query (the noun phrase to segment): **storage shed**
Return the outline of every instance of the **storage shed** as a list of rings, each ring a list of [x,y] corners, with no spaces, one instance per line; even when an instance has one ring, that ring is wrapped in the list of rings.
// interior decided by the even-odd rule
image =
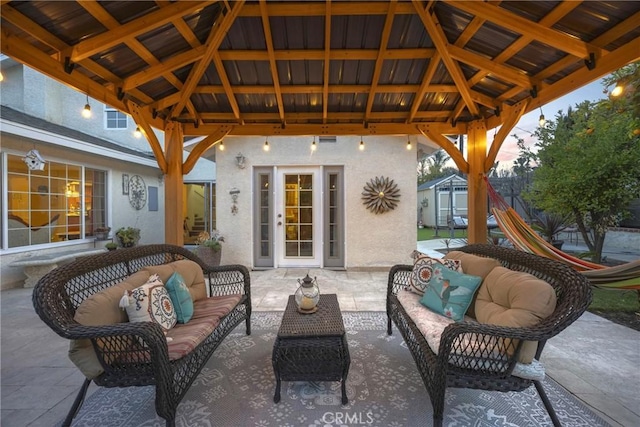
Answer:
[[[466,179],[454,174],[447,177],[440,178],[426,182],[418,186],[417,191],[417,211],[418,225],[421,221],[426,226],[443,228],[448,226],[447,219],[453,216],[460,216],[466,218],[468,213],[467,196],[468,187]]]

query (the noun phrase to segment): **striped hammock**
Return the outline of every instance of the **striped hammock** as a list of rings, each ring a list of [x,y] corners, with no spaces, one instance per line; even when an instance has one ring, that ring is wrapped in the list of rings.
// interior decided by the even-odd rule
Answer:
[[[546,241],[511,208],[501,195],[490,185],[489,180],[485,177],[489,197],[492,206],[491,210],[501,231],[517,249],[560,261],[569,265],[587,277],[594,286],[619,289],[633,289],[640,290],[640,259],[624,264],[612,267],[608,267],[581,259],[566,253],[556,248]]]

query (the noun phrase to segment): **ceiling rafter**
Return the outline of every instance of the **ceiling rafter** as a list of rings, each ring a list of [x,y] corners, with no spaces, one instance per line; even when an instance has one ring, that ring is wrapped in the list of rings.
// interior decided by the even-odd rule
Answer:
[[[172,109],[170,116],[177,116],[181,114],[182,110],[186,105],[195,88],[210,64],[213,57],[216,53],[219,46],[231,25],[235,20],[239,11],[244,4],[244,0],[240,0],[234,3],[234,7],[225,14],[221,12],[218,19],[214,24],[208,37],[205,44],[205,51],[202,58],[198,62],[191,70],[187,78],[181,91],[181,96],[179,101]]]
[[[120,26],[120,23],[114,18],[95,0],[85,0],[78,3],[96,19],[110,31]],[[157,65],[161,64],[159,60],[143,45],[135,38],[124,41],[126,45],[149,65]],[[177,89],[181,90],[183,86],[182,82],[171,73],[166,73],[162,76]],[[187,105],[188,110],[196,116],[196,110],[190,101]]]
[[[332,122],[338,122],[342,120],[364,121],[364,112],[328,112],[328,120]],[[323,115],[319,112],[305,112],[303,113],[286,113],[285,118],[287,123],[303,120],[311,120],[320,122]],[[396,120],[404,120],[407,113],[400,111],[393,111],[391,112],[371,112],[371,121]],[[277,121],[280,116],[276,113],[244,113],[243,118],[247,123],[253,121]],[[416,113],[416,118],[423,119],[433,119],[447,120],[449,112],[444,111],[425,111]],[[223,115],[219,113],[201,113],[202,120],[226,120],[230,122],[235,121],[235,117],[231,112]]]
[[[285,85],[280,87],[282,94],[322,94],[324,89],[324,85]],[[274,89],[272,85],[235,85],[231,87],[235,94],[275,94]],[[328,93],[333,94],[338,94],[343,93],[348,94],[369,93],[371,85],[351,85],[337,84],[328,86]],[[378,93],[408,93],[415,92],[420,89],[423,85],[409,84],[401,85],[378,85]],[[435,85],[429,84],[424,88],[426,93],[436,93],[440,92],[447,93],[457,93],[457,88],[453,85]],[[194,91],[194,93],[220,94],[225,93],[225,89],[220,85],[199,85]]]
[[[407,123],[411,123],[414,119],[422,102],[427,91],[430,83],[434,75],[438,65],[440,61],[440,55],[436,53],[436,55],[431,59],[423,77],[422,82],[419,88],[416,92],[410,112],[409,116],[407,119]]]
[[[327,0],[326,5],[324,36],[324,41],[323,86],[322,96],[323,114],[323,123],[326,123],[328,110],[329,81],[330,71],[331,38],[331,21],[332,17],[331,12],[331,0]]]
[[[218,74],[227,97],[232,109],[234,117],[237,122],[242,123],[241,115],[239,107],[233,90],[225,70],[222,62],[217,52],[213,57],[213,62]]]
[[[380,76],[381,71],[384,61],[382,54],[386,49],[389,37],[393,24],[395,13],[395,9],[397,5],[397,0],[393,0],[389,3],[383,30],[380,41],[380,51],[377,57],[371,83],[371,90],[367,99],[367,103],[365,111],[365,124],[368,120],[371,113]]]
[[[417,0],[411,0],[426,29],[438,51],[441,52],[442,60],[455,83],[465,104],[472,116],[478,116],[479,112],[478,108],[475,104],[471,96],[470,89],[467,84],[466,80],[457,62],[447,54],[449,44],[444,34],[436,17],[432,14],[423,9],[421,3]],[[455,120],[456,116],[452,116],[452,120]]]
[[[541,19],[540,24],[550,27],[561,19],[572,10],[576,8],[582,1],[574,1],[561,3],[557,6],[549,13]],[[522,35],[493,59],[495,63],[503,64],[520,50],[533,41],[531,37]],[[472,87],[490,73],[483,70],[476,73],[469,81],[470,86]]]
[[[482,2],[462,1],[456,1],[446,0],[453,7],[482,18],[502,27],[526,36],[532,37],[539,41],[559,50],[563,51],[579,58],[588,59],[590,53],[594,53],[596,57],[600,57],[608,52],[599,47],[570,36],[564,33],[526,19],[516,14],[501,8],[497,6]]]
[[[193,169],[201,155],[210,148],[220,142],[233,128],[233,126],[225,125],[220,125],[218,129],[212,132],[196,145],[191,151],[183,164],[183,174],[188,174]]]
[[[329,54],[329,60],[347,60],[351,61],[362,60],[373,60],[377,59],[380,53],[380,49],[330,49]],[[323,60],[325,56],[325,49],[311,49],[307,50],[299,49],[280,49],[273,52],[274,56],[277,61],[293,60]],[[435,54],[436,50],[432,48],[427,48],[399,49],[396,48],[392,49],[387,49],[382,52],[383,59],[403,59],[430,58]],[[226,61],[235,61],[239,60],[248,61],[269,61],[269,53],[259,50],[248,50],[234,49],[232,50],[223,50],[219,51],[220,57]]]
[[[127,40],[164,25],[179,17],[192,13],[206,6],[211,2],[203,1],[189,1],[187,2],[177,2],[122,25],[113,30],[107,31],[78,43],[71,48],[69,52],[65,52],[65,56],[69,56],[72,62],[77,62],[122,43]]]
[[[261,17],[269,61],[269,64],[275,92],[278,111],[281,122],[284,122],[284,105],[280,88],[280,82],[275,58],[274,54],[273,41],[269,19],[267,12],[266,0],[259,0],[260,8],[262,15]]]
[[[139,128],[143,131],[144,135],[152,149],[157,162],[162,172],[166,174],[168,169],[165,153],[153,129],[146,119],[140,107],[130,100],[125,100],[125,104],[128,112],[132,117]]]

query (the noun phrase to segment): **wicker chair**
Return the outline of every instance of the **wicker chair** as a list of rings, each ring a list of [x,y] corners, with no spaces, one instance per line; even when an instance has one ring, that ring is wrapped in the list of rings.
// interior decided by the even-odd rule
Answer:
[[[503,266],[512,270],[529,273],[549,283],[556,290],[557,302],[555,312],[535,326],[526,328],[513,328],[469,322],[460,322],[447,326],[442,335],[438,355],[432,351],[424,337],[398,301],[397,292],[409,284],[412,269],[411,265],[395,265],[389,273],[387,297],[388,335],[392,334],[392,321],[400,331],[412,354],[430,397],[434,413],[433,418],[434,426],[442,426],[446,387],[466,388],[496,391],[522,391],[534,384],[555,426],[560,426],[559,421],[540,381],[528,380],[511,375],[524,340],[540,342],[535,357],[539,359],[546,340],[558,334],[581,316],[591,302],[591,286],[584,276],[567,266],[556,261],[511,249],[493,245],[477,244],[457,249],[468,253],[499,260]],[[496,357],[500,345],[511,341],[504,338],[520,340],[512,356]],[[475,344],[471,350],[472,343],[484,343],[479,353]]]
[[[236,326],[245,321],[247,334],[250,334],[251,299],[250,294],[250,277],[247,269],[239,265],[209,267],[191,252],[181,247],[169,245],[147,245],[113,251],[99,255],[82,257],[71,263],[62,266],[45,275],[36,285],[33,292],[33,304],[39,317],[59,335],[68,339],[90,339],[105,371],[93,380],[97,385],[107,387],[122,387],[156,385],[155,405],[157,413],[166,420],[167,426],[175,426],[176,408],[201,370],[220,343]],[[211,335],[185,356],[177,360],[169,361],[166,339],[159,325],[151,322],[125,323],[101,326],[83,326],[74,321],[74,316],[79,305],[90,296],[119,283],[128,276],[146,266],[159,265],[183,259],[191,259],[199,264],[209,285],[210,295],[243,294],[242,300],[220,322]],[[86,378],[63,425],[68,426],[80,408],[91,380]]]

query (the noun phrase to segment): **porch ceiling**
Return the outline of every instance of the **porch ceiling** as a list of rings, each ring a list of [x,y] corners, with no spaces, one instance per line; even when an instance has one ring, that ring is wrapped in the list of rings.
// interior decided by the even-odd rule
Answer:
[[[183,122],[184,135],[367,135],[432,133],[449,134],[466,133],[466,123],[484,119],[488,129],[501,125],[516,109],[520,115],[574,90],[640,57],[640,1],[497,1],[483,2],[437,1],[297,1],[1,1],[2,53],[101,101],[131,114],[138,123],[164,129],[169,121]]]

